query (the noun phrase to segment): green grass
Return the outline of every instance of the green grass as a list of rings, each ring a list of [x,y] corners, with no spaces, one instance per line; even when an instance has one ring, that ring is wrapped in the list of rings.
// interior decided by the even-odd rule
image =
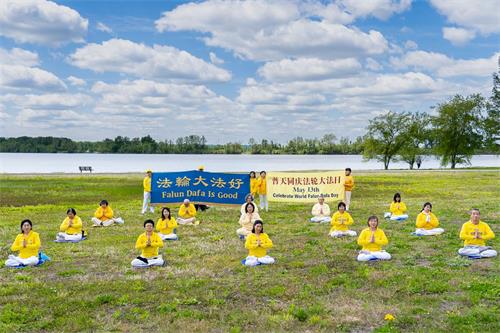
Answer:
[[[483,218],[499,236],[499,170],[457,172],[429,171],[355,174],[356,186],[351,207],[355,223],[353,229],[360,231],[371,213],[382,216],[395,192],[401,192],[411,217],[407,223],[381,222],[390,242],[387,248],[394,258],[389,262],[359,263],[355,260],[358,248],[354,238],[334,240],[327,235],[330,226],[308,224],[311,205],[271,204],[271,212],[262,214],[266,230],[275,244],[270,254],[277,259],[276,265],[247,268],[240,263],[247,253],[236,235],[239,208],[214,207],[201,215],[202,224],[198,226],[180,226],[180,241],[166,243],[163,253],[169,266],[142,270],[131,269],[130,262],[138,254],[134,248],[136,238],[142,231],[143,216],[139,215],[142,198],[141,175],[88,175],[0,176],[0,258],[6,259],[22,218],[30,218],[42,239],[43,249],[53,260],[40,267],[19,270],[0,268],[0,332],[70,332],[83,331],[112,332],[165,331],[201,332],[406,332],[500,332],[500,279],[499,258],[471,261],[460,257],[455,253],[462,244],[458,238],[459,226],[469,218],[468,211],[471,207],[481,208]],[[60,244],[52,242],[68,207],[74,207],[85,222],[90,235],[89,240],[76,244]],[[416,215],[425,201],[431,201],[445,233],[439,236],[424,238],[410,236]],[[99,229],[89,228],[90,220],[99,200],[107,198],[115,211],[125,219],[125,225]],[[383,321],[388,312],[397,318],[391,322]],[[489,243],[500,251],[500,242],[496,239]]]

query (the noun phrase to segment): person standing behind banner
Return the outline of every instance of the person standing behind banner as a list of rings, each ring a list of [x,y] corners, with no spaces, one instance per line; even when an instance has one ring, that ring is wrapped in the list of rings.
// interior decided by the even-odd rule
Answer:
[[[253,197],[255,197],[257,196],[258,188],[258,178],[257,180],[255,171],[251,171],[249,174],[250,178],[250,192]]]
[[[264,207],[267,213],[268,210],[267,189],[267,185],[266,172],[264,171],[260,171],[260,176],[257,182],[257,188],[259,196],[260,206],[261,211]]]
[[[346,210],[350,210],[349,209],[351,198],[352,190],[354,187],[354,180],[352,176],[351,175],[351,168],[346,168],[345,171],[344,190],[345,188],[345,200]]]
[[[143,200],[142,214],[143,216],[146,212],[149,204],[150,212],[154,214],[154,207],[150,204],[151,198],[151,182],[152,170],[148,169],[146,172],[146,176],[143,180],[144,195]]]

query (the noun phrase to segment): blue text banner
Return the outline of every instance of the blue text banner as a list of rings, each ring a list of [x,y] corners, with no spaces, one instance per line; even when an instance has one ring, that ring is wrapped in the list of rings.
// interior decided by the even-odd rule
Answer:
[[[186,198],[194,202],[204,203],[227,204],[243,204],[245,200],[245,196],[250,192],[248,174],[216,173],[192,170],[194,171],[152,173],[151,192],[151,203],[157,204],[166,203],[181,203]]]

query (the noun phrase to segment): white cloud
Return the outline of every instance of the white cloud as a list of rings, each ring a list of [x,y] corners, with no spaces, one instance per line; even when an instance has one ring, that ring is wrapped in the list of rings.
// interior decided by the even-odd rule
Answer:
[[[404,45],[406,49],[408,49],[413,50],[418,48],[418,44],[416,42],[411,40],[407,40]]]
[[[201,59],[194,56],[187,52],[169,46],[155,45],[151,47],[133,42],[128,40],[118,39],[112,39],[99,44],[92,43],[76,50],[73,54],[69,56],[69,61],[75,66],[92,70],[96,72],[114,72],[125,73],[140,77],[164,79],[172,79],[206,81],[227,81],[231,78],[231,74],[225,70],[206,62]]]
[[[32,43],[56,46],[64,43],[73,42],[83,42],[88,26],[88,20],[81,17],[78,12],[70,8],[50,1],[40,0],[25,0],[21,1],[11,0],[2,0],[0,4],[0,35],[13,39],[17,42],[24,43]]]
[[[485,77],[489,76],[494,72],[498,70],[498,61],[500,53],[495,54],[489,58],[482,58],[469,60],[459,59],[454,59],[440,53],[421,51],[412,51],[407,53],[402,58],[391,58],[391,64],[397,68],[402,69],[411,68],[436,73],[437,76],[444,77],[462,76],[481,77],[481,76]]]
[[[7,94],[1,98],[2,102],[7,102],[15,104],[18,108],[25,108],[35,110],[61,110],[78,108],[91,105],[93,100],[91,97],[85,94],[55,93],[50,93],[46,94],[29,94],[23,95]]]
[[[403,12],[407,10],[411,7],[412,0],[399,0],[401,1],[393,0],[361,0],[340,0],[339,4],[355,17],[362,17],[373,16],[381,20],[386,20],[394,14]]]
[[[12,65],[31,66],[35,66],[39,64],[39,59],[38,54],[33,52],[18,48],[14,48],[10,50],[0,48],[0,64],[5,65]]]
[[[483,34],[498,33],[500,32],[500,2],[497,0],[456,0],[452,1],[448,0],[431,0],[431,4],[443,15],[446,16],[448,21],[463,27],[477,31]]]
[[[365,67],[370,70],[375,71],[379,71],[383,69],[383,66],[378,62],[375,59],[371,58],[367,58],[366,61]]]
[[[80,78],[74,77],[75,76],[70,76],[65,79],[73,86],[84,86],[86,85],[86,81]]]
[[[67,87],[58,77],[51,73],[41,69],[37,68],[18,65],[0,65],[0,85],[2,88],[13,89],[30,89],[52,91],[64,91]]]
[[[98,22],[96,27],[97,29],[97,30],[108,33],[108,34],[113,32],[112,29],[103,23],[102,22]]]
[[[208,1],[201,3],[192,3],[181,5],[169,12],[164,12],[161,18],[156,21],[156,27],[159,32],[168,31],[195,30],[209,35],[203,39],[207,45],[221,47],[233,51],[237,56],[254,60],[278,60],[289,57],[343,58],[384,53],[387,49],[387,41],[380,32],[372,30],[366,33],[356,29],[324,20],[320,21],[309,19],[296,3],[279,1],[272,2],[258,1]]]
[[[211,63],[213,63],[215,65],[219,65],[224,63],[224,60],[223,60],[219,58],[218,58],[216,54],[212,52],[210,52],[209,55]]]
[[[475,38],[476,34],[474,31],[469,30],[461,28],[449,27],[444,27],[443,30],[443,38],[450,41],[453,45],[460,46],[467,44],[469,41]]]
[[[361,69],[361,65],[356,59],[352,58],[336,60],[323,60],[315,58],[300,58],[295,60],[285,59],[279,61],[266,63],[266,64],[258,69],[259,75],[270,81],[284,81],[307,80],[314,80],[330,78],[343,77],[355,75]]]

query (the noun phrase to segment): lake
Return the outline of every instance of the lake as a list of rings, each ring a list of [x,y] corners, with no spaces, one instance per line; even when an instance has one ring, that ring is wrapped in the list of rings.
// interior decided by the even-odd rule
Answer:
[[[247,172],[251,170],[283,171],[294,170],[339,170],[348,167],[354,170],[383,170],[383,163],[374,161],[363,162],[361,155],[210,155],[136,154],[74,154],[0,153],[0,173],[79,173],[78,166],[92,166],[94,172],[107,173],[144,172],[147,168],[156,171],[180,171],[197,169],[200,164],[204,166],[206,171],[221,172]],[[477,155],[472,158],[471,163],[473,167],[500,167],[500,158],[496,155]],[[440,168],[439,161],[432,157],[428,157],[422,161],[422,169],[435,169]],[[409,169],[406,163],[390,163],[389,169]]]

